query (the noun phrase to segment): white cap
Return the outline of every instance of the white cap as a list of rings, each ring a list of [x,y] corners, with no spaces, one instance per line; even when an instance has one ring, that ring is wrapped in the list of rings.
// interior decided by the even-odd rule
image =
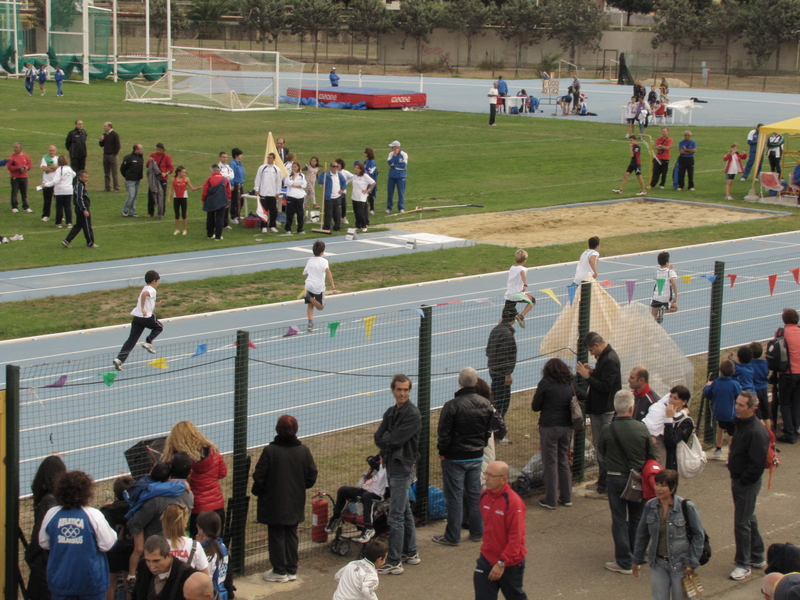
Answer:
[[[334,71],[337,69],[334,67],[332,67],[332,70]]]
[[[389,147],[400,147],[401,145],[399,141],[395,140],[389,144]]]

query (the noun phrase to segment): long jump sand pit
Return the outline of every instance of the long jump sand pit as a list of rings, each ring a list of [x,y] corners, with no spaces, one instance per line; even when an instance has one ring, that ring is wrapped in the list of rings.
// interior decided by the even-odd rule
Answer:
[[[514,247],[528,247],[580,241],[594,235],[605,237],[758,219],[783,215],[777,211],[741,210],[715,205],[703,205],[695,203],[668,201],[648,201],[644,199],[603,203],[589,203],[567,207],[497,213],[484,213],[437,219],[412,220],[390,223],[393,228],[449,236]]]

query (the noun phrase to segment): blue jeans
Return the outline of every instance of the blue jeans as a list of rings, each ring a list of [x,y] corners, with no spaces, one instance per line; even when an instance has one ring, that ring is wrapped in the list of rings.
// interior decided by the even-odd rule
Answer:
[[[461,528],[463,509],[463,496],[465,492],[469,514],[469,527],[470,535],[477,540],[483,537],[483,523],[479,507],[479,498],[481,490],[481,468],[483,460],[479,459],[465,462],[443,459],[441,463],[443,488],[447,511],[447,523],[444,537],[451,542],[458,543],[461,539]]]
[[[620,497],[626,486],[627,476],[608,475],[606,481],[608,497],[612,520],[612,533],[615,549],[615,559],[617,564],[624,569],[631,569],[632,563],[632,558],[631,554],[635,544],[635,537],[644,506],[642,502],[635,503],[624,500]]]
[[[404,210],[406,179],[404,178],[395,179],[390,177],[388,180],[387,188],[388,192],[387,201],[387,209],[391,210],[393,206],[394,189],[397,188],[398,194],[398,210]]]
[[[685,600],[681,582],[684,577],[684,573],[683,569],[673,572],[662,558],[657,558],[654,566],[650,569],[651,581],[651,596],[652,600],[670,600],[670,595],[673,600]]]
[[[399,565],[403,554],[411,556],[417,554],[415,523],[411,510],[409,499],[409,490],[414,474],[413,467],[408,467],[399,461],[393,460],[387,467],[388,482],[391,495],[388,517],[388,523],[390,528],[389,549],[387,564]]]
[[[140,181],[133,181],[125,180],[125,185],[128,196],[125,202],[122,210],[123,214],[136,214],[136,202],[138,195]]]
[[[527,596],[523,589],[523,584],[525,564],[525,559],[518,565],[505,567],[503,575],[498,580],[490,581],[488,576],[493,567],[484,556],[480,554],[473,575],[473,581],[475,593],[475,600],[496,600],[501,589],[506,600],[527,600]]]
[[[57,94],[58,96],[62,96],[63,95],[62,86],[63,82],[62,81],[58,81],[56,82],[57,86]]]
[[[735,564],[739,567],[749,568],[753,564],[764,562],[764,544],[759,531],[757,519],[755,513],[757,498],[761,488],[761,477],[757,482],[750,484],[742,484],[737,480],[732,479],[731,484],[734,506],[734,529],[736,547],[735,558]]]

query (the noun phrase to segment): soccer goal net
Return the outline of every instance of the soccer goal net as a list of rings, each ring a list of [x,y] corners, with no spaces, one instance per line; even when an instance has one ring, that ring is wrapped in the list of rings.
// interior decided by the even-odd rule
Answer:
[[[287,95],[287,88],[301,89],[305,64],[287,59],[276,52],[177,47],[172,46],[172,66],[162,78],[149,85],[128,81],[126,85],[126,100],[138,102],[235,111],[262,110],[299,107],[299,97]]]

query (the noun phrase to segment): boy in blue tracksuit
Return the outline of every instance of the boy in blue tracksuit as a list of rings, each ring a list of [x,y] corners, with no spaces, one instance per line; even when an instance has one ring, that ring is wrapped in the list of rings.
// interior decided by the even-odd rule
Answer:
[[[704,387],[703,397],[711,400],[713,414],[718,423],[718,427],[714,459],[722,459],[723,433],[733,436],[735,429],[734,421],[736,417],[735,403],[742,390],[741,385],[733,379],[734,363],[730,360],[723,360],[720,365],[718,378]]]
[[[54,77],[57,87],[57,97],[63,96],[62,86],[65,79],[65,73],[58,64],[55,67]]]
[[[231,169],[233,170],[234,176],[231,183],[230,224],[238,224],[241,208],[241,199],[243,192],[243,187],[245,180],[245,169],[241,160],[243,153],[239,148],[233,148],[231,153],[233,158],[230,164]]]
[[[766,360],[762,358],[763,352],[762,344],[752,341],[749,345],[753,358],[751,363],[753,374],[753,385],[756,394],[759,400],[759,416],[767,429],[771,429],[772,426],[768,392],[769,367]]]
[[[752,363],[753,354],[749,345],[741,346],[737,351],[738,362],[733,359],[735,370],[733,377],[740,385],[743,391],[749,391],[755,393],[754,380],[754,375]]]
[[[339,164],[334,161],[327,172],[321,172],[318,177],[318,184],[323,185],[324,195],[324,208],[323,229],[327,231],[331,231],[331,217],[333,217],[333,231],[340,232],[341,218],[341,197],[346,188],[346,179],[339,171]]]
[[[388,157],[387,162],[389,169],[387,188],[388,192],[386,214],[391,213],[395,187],[398,192],[398,208],[399,212],[404,213],[404,207],[408,155],[400,149],[402,144],[396,140],[389,144],[391,151]]]

